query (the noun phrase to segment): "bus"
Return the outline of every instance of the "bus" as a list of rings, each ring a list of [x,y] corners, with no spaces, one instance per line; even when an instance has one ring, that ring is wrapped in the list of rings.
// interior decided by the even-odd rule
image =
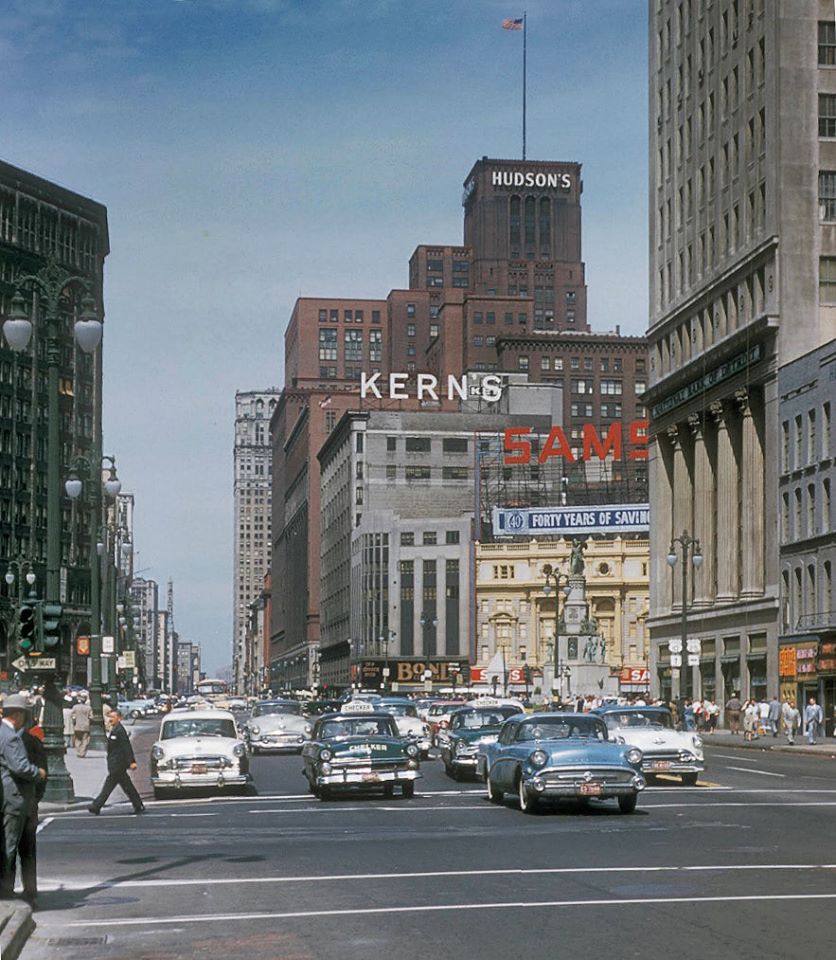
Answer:
[[[229,692],[229,686],[226,681],[216,678],[204,679],[198,682],[195,689],[196,694],[204,698],[210,702],[224,701],[228,698]]]

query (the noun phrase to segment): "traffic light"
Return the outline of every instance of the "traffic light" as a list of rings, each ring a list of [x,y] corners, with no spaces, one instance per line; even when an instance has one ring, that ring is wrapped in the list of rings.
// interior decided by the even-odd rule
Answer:
[[[61,639],[61,634],[60,629],[63,610],[63,605],[56,603],[44,603],[42,606],[42,651],[52,651],[59,646]]]
[[[18,617],[19,622],[18,645],[21,652],[28,655],[36,649],[38,637],[38,624],[39,602],[33,600],[23,602],[20,607]]]

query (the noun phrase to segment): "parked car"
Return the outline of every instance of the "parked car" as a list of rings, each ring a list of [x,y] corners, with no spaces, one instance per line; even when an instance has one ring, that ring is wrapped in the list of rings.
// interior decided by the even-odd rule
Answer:
[[[304,743],[311,737],[311,723],[303,714],[301,702],[286,700],[275,700],[256,703],[243,728],[243,734],[250,752],[255,755],[263,751],[288,752],[301,752]]]
[[[422,720],[418,715],[415,704],[411,700],[404,698],[384,697],[374,703],[376,709],[388,713],[395,718],[396,725],[401,735],[408,738],[412,738],[418,745],[421,759],[426,759],[432,746],[431,731],[429,724]]]
[[[392,715],[378,711],[374,704],[349,704],[338,714],[326,714],[317,719],[309,742],[303,746],[304,775],[313,794],[323,800],[328,799],[336,792],[382,785],[384,796],[393,796],[396,784],[406,799],[414,795],[415,780],[420,777],[419,749],[417,744],[402,738]]]
[[[606,725],[600,717],[589,714],[565,713],[545,713],[512,717],[502,725],[496,742],[487,744],[479,758],[480,770],[486,782],[488,797],[492,802],[501,803],[506,793],[513,792],[518,796],[521,811],[533,813],[544,799],[601,799],[616,798],[622,814],[635,811],[639,792],[645,788],[646,782],[641,773],[642,752],[637,748],[609,741]]]
[[[674,773],[679,775],[683,784],[696,785],[699,776],[705,769],[705,762],[702,738],[693,731],[677,731],[674,727],[672,716],[667,707],[642,707],[606,705],[592,711],[603,718],[609,732],[609,738],[618,743],[625,743],[642,750],[642,771],[647,777],[662,773]]]
[[[151,751],[151,781],[156,799],[189,788],[210,788],[222,790],[232,787],[246,787],[250,782],[248,757],[245,742],[239,736],[233,715],[229,712],[213,709],[201,711],[174,711],[166,715],[161,723],[160,734]]]
[[[143,717],[155,715],[159,710],[155,701],[145,698],[138,698],[130,700],[119,700],[117,705],[118,709],[123,716],[135,720]]]
[[[473,706],[460,709],[451,714],[448,729],[439,731],[439,742],[442,761],[447,775],[457,779],[466,774],[476,774],[479,752],[487,745],[496,742],[500,727],[508,718],[523,713],[520,709],[511,705],[478,701]]]

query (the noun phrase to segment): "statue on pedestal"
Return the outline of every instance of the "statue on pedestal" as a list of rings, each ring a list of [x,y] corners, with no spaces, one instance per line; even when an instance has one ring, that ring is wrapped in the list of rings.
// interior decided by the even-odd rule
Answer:
[[[583,576],[585,567],[584,558],[585,541],[573,539],[569,563],[569,570],[571,575],[578,576]]]

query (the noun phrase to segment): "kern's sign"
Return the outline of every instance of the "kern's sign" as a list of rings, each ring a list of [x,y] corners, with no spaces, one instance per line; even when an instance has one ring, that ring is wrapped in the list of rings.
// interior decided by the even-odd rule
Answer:
[[[647,453],[649,420],[633,420],[625,425],[620,420],[610,425],[605,436],[601,436],[594,424],[584,424],[581,429],[581,443],[579,457],[574,454],[572,445],[561,426],[554,426],[538,454],[534,458],[531,441],[532,431],[530,427],[511,427],[504,430],[504,465],[528,465],[535,459],[538,464],[543,464],[553,458],[561,458],[572,464],[579,459],[584,461],[611,458],[615,460],[632,460],[647,460]]]
[[[570,175],[566,173],[561,173],[537,171],[519,171],[493,170],[491,176],[491,182],[494,187],[532,187],[570,190],[572,183]]]

